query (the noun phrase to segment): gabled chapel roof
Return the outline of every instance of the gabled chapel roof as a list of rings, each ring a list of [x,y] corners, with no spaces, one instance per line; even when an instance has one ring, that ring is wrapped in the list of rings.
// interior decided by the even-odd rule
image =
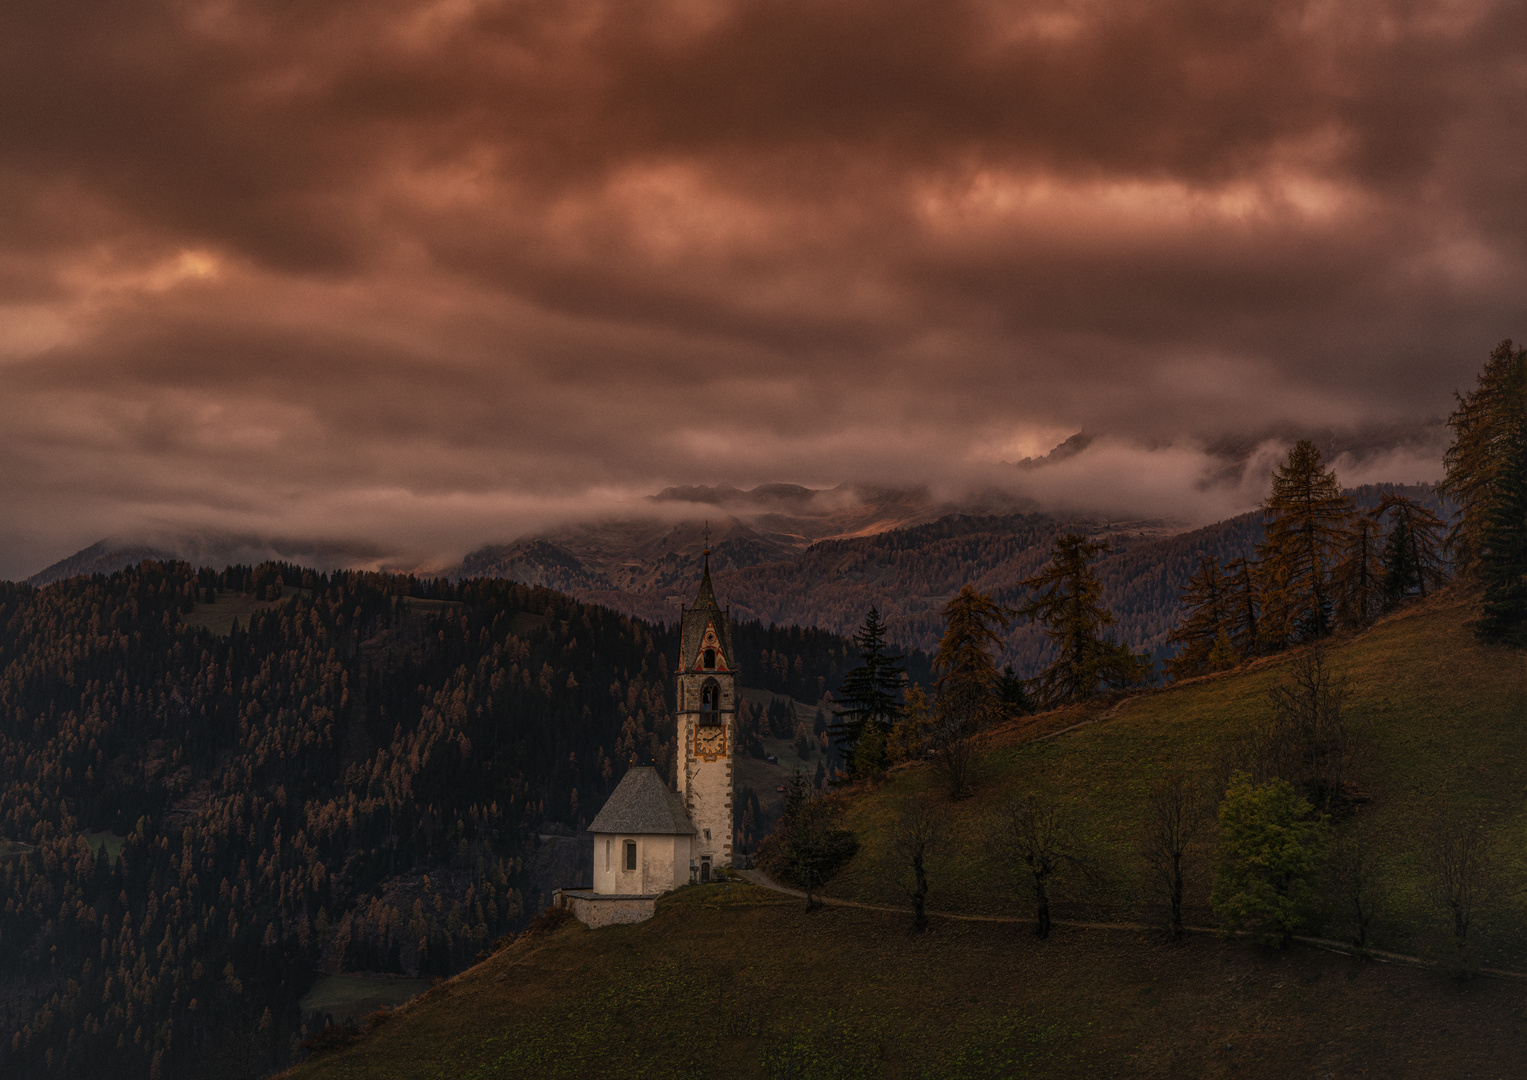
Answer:
[[[627,772],[586,831],[593,833],[695,835],[697,830],[689,818],[682,797],[668,788],[655,768],[648,766],[632,766]]]

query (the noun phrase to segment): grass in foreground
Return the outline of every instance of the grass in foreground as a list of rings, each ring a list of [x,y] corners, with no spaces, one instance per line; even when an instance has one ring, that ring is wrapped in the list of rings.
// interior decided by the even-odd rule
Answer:
[[[1527,1055],[1527,985],[1486,979],[1461,982],[1437,973],[1364,962],[1297,946],[1285,953],[1203,937],[1173,948],[1149,934],[1060,929],[1043,943],[1017,925],[936,920],[932,933],[914,937],[904,916],[831,906],[812,912],[752,886],[681,889],[648,924],[589,931],[574,922],[545,938],[522,941],[405,1007],[356,1046],[292,1071],[300,1080],[568,1078],[964,1078],[1381,1076],[1395,1078],[1512,1076]]]

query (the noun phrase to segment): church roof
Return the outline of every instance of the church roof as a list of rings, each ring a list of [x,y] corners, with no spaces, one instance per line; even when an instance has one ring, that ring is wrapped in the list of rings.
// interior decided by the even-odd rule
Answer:
[[[667,787],[655,768],[648,766],[632,766],[627,772],[587,830],[591,833],[694,835],[697,831],[689,818],[682,797]]]
[[[693,606],[683,609],[681,617],[681,641],[680,664],[681,670],[693,665],[700,649],[706,626],[714,623],[727,667],[734,672],[737,667],[737,658],[733,652],[730,622],[726,611],[718,605],[710,575],[707,549],[705,556],[701,582]]]

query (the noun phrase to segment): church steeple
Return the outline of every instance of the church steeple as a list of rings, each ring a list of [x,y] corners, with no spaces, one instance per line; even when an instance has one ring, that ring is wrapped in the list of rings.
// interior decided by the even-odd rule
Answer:
[[[693,606],[681,609],[681,645],[679,670],[684,671],[719,668],[728,670],[736,666],[730,630],[729,608],[722,608],[717,601],[709,567],[708,526],[707,544],[702,553],[702,575]],[[705,651],[708,647],[717,654],[709,668],[705,668]]]
[[[679,739],[677,776],[680,794],[698,831],[693,845],[697,878],[707,880],[712,867],[731,865],[733,833],[733,754],[735,707],[735,666],[729,612],[717,603],[709,566],[709,528],[703,556],[701,580],[693,606],[682,609],[680,659],[675,675]]]
[[[703,560],[701,581],[694,604],[694,608],[718,608],[711,578],[709,564],[710,548],[707,546],[702,553]]]

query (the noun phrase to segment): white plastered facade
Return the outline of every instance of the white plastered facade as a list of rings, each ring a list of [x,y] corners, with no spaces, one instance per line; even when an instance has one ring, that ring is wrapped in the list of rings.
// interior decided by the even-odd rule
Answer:
[[[692,837],[685,835],[655,834],[607,834],[595,837],[593,892],[606,895],[652,895],[664,893],[689,882]],[[630,862],[634,862],[635,869],[626,869]]]

